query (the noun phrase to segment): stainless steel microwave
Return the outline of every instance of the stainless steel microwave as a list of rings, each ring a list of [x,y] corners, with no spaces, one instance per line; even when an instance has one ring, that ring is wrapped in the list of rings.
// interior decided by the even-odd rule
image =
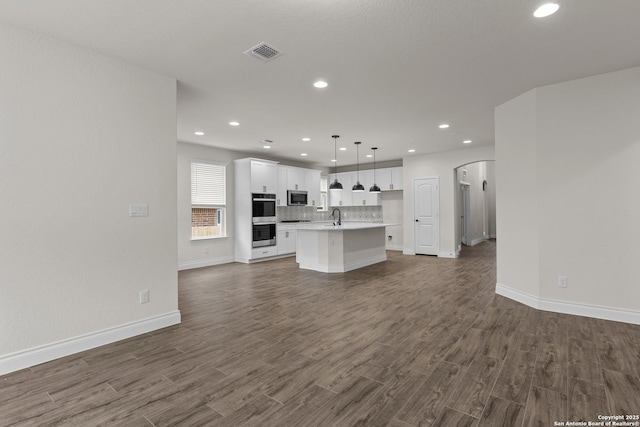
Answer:
[[[287,206],[306,206],[308,203],[308,196],[307,191],[301,191],[287,190]]]

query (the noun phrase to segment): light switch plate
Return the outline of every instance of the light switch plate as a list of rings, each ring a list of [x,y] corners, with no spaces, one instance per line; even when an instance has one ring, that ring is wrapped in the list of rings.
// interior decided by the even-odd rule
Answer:
[[[148,204],[130,204],[129,207],[129,216],[132,217],[147,217],[148,215]]]

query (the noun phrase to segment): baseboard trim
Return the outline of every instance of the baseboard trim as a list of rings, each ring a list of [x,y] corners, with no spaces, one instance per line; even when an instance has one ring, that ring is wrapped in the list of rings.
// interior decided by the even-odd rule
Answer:
[[[568,314],[601,319],[615,321],[640,325],[640,312],[638,311],[599,306],[540,298],[530,294],[507,287],[498,283],[496,286],[496,293],[500,295],[540,310]]]
[[[388,245],[387,247],[386,245],[386,250],[399,251],[403,251],[403,246],[395,245]]]
[[[346,264],[343,266],[333,266],[317,264],[299,263],[299,268],[317,271],[327,273],[342,273],[350,271],[367,266],[382,262],[387,260],[386,254]]]
[[[439,252],[437,256],[441,258],[457,258],[457,257],[456,253],[446,252]]]
[[[71,338],[6,355],[0,357],[0,376],[46,362],[125,339],[181,323],[181,316],[179,310],[168,313],[110,328]]]
[[[366,259],[350,263],[344,265],[344,272],[350,271],[367,266],[386,261],[387,259],[386,252],[384,254]]]
[[[488,239],[486,236],[485,236],[475,239],[472,240],[470,246],[474,246]]]
[[[190,261],[178,264],[178,271],[180,271],[198,268],[206,267],[223,264],[232,263],[235,261],[234,257],[219,257],[221,258],[216,258],[204,260],[196,261]]]
[[[416,255],[415,251],[407,250],[403,250],[403,255]]]

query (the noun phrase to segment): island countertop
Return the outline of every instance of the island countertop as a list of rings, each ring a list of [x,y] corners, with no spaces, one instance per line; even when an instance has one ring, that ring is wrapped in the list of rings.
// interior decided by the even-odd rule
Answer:
[[[377,228],[399,225],[394,223],[372,222],[344,221],[339,225],[335,225],[331,222],[312,222],[286,223],[286,229],[306,230],[324,231],[339,230],[351,230]]]
[[[301,269],[308,269],[328,273],[341,273],[386,261],[385,237],[385,227],[396,225],[392,223],[376,222],[343,222],[339,227],[327,222],[305,223],[299,223],[295,226],[296,234],[296,261]],[[286,227],[292,227],[288,223]]]

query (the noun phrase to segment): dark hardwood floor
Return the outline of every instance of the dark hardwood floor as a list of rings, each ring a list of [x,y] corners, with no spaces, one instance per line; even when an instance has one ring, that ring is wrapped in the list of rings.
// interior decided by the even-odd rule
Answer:
[[[182,324],[0,377],[0,426],[207,426],[211,425],[298,426],[553,426],[555,421],[598,421],[598,415],[640,414],[640,326],[539,311],[495,295],[495,240],[466,249],[458,260],[388,253],[388,262],[343,274],[328,274],[299,270],[293,258],[249,265],[231,264],[179,273],[179,295]]]

